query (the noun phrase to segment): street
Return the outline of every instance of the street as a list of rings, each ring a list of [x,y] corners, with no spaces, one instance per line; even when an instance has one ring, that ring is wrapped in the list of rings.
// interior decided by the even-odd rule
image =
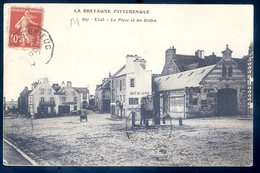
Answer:
[[[187,119],[183,120],[183,126],[179,126],[178,120],[173,120],[172,133],[170,138],[168,131],[162,129],[156,130],[143,130],[137,131],[128,137],[125,132],[125,120],[110,120],[110,114],[100,114],[90,111],[88,117],[88,122],[80,122],[79,116],[68,116],[33,120],[33,129],[32,131],[30,121],[23,118],[14,118],[4,119],[4,136],[23,151],[40,165],[73,165],[96,166],[250,166],[252,163],[252,147],[253,139],[252,132],[253,124],[252,120],[242,120],[237,117],[217,117],[193,119]],[[4,149],[6,154],[11,151]]]

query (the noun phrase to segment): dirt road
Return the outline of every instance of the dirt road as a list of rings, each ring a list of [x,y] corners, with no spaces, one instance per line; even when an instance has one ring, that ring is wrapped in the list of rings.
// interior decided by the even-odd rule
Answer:
[[[33,131],[31,131],[29,122],[22,118],[8,119],[4,119],[4,136],[11,141],[41,165],[76,165],[93,166],[97,165],[122,166],[217,166],[250,166],[252,163],[252,120],[240,120],[236,117],[218,117],[212,118],[190,119],[183,121],[184,126],[179,126],[177,120],[173,122],[172,136],[169,139],[166,132],[161,130],[147,130],[137,131],[128,138],[125,133],[125,121],[117,121],[109,120],[110,114],[98,114],[91,112],[88,118],[88,122],[81,123],[78,116],[72,116],[42,119],[37,119],[33,121]]]

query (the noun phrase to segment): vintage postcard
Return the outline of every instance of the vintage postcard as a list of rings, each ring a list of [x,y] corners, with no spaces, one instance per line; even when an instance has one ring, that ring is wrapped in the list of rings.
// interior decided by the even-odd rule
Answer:
[[[171,166],[242,166],[248,167],[253,165],[253,69],[254,65],[253,24],[253,5],[176,5],[105,4],[10,4],[4,4],[4,43],[3,140],[3,164],[7,166],[25,165],[44,166]]]

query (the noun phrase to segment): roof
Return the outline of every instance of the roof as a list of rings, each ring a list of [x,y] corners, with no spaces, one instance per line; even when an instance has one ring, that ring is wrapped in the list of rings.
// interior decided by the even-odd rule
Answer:
[[[49,82],[43,82],[39,82],[37,86],[31,91],[29,95],[33,95],[46,83],[51,87],[49,88],[52,88],[53,89]]]
[[[119,70],[115,72],[115,74],[111,76],[101,84],[100,88],[107,88],[107,85],[111,78],[117,77],[125,74],[125,69],[126,65],[125,65],[123,66],[119,69]],[[97,87],[96,89],[98,89]]]
[[[186,55],[176,54],[174,57],[174,62],[177,66],[180,71],[181,72],[194,69],[208,66],[217,64],[222,58],[223,57],[219,57],[214,54],[208,56],[204,56],[204,58],[199,58],[198,56],[192,55]],[[242,71],[246,72],[246,61],[240,58],[232,58],[239,66],[240,67]]]
[[[20,93],[20,97],[28,97],[29,93],[30,95],[31,90],[25,89]]]
[[[191,70],[186,71],[174,74],[164,76],[160,77],[154,79],[154,81],[157,86],[157,90],[160,91],[173,90],[178,89],[182,89],[186,87],[196,87],[200,86],[200,83],[205,76],[213,69],[215,65],[210,65],[212,66],[201,67],[203,68],[198,68]]]
[[[89,93],[89,92],[88,88],[84,87],[72,87],[79,93]]]

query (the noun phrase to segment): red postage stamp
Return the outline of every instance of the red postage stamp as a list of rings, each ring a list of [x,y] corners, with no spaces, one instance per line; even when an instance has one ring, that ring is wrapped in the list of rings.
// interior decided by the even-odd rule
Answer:
[[[40,48],[41,46],[41,41],[40,28],[42,27],[43,19],[43,9],[29,8],[24,8],[12,7],[11,10],[10,18],[9,39],[9,47],[31,48]],[[39,29],[34,29],[37,28]]]

